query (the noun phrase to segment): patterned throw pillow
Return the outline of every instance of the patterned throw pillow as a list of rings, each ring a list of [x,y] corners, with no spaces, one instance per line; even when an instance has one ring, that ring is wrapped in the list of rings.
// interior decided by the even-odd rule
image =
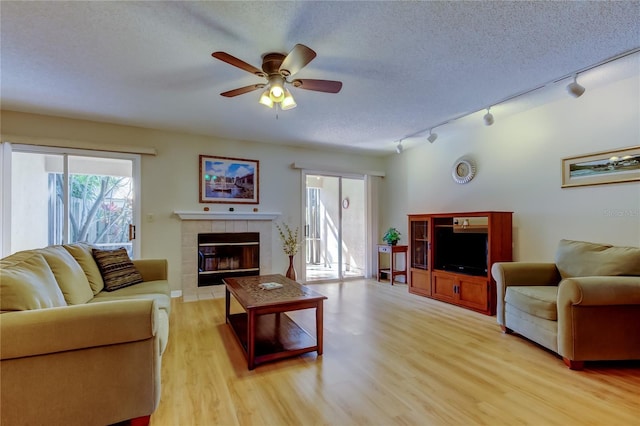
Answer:
[[[92,249],[92,253],[104,280],[104,290],[108,291],[112,291],[139,283],[143,281],[141,274],[136,269],[128,255],[127,250],[123,247],[115,250],[106,250]]]

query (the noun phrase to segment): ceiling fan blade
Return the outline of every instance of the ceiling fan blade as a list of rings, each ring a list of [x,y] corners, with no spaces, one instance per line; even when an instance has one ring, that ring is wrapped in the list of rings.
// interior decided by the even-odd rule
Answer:
[[[329,93],[337,93],[341,90],[342,86],[342,82],[338,81],[325,80],[309,79],[297,79],[292,82],[293,86],[301,89],[324,92]]]
[[[253,84],[255,85],[251,85],[231,90],[220,94],[221,96],[230,97],[234,97],[243,94],[251,92],[265,87],[265,84]]]
[[[261,77],[265,77],[265,73],[261,70],[225,52],[215,52],[211,54],[213,57],[234,66],[249,72],[253,74]]]
[[[295,74],[304,67],[316,57],[316,52],[304,45],[300,44],[296,44],[289,54],[285,58],[280,66],[279,71],[283,76],[287,77]]]

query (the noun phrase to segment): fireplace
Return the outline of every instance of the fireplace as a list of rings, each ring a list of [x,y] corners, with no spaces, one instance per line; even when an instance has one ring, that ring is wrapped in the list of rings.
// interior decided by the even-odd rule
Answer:
[[[183,301],[188,302],[208,299],[225,297],[224,285],[210,285],[198,286],[198,280],[199,258],[198,253],[198,235],[205,233],[245,233],[250,232],[259,234],[259,274],[272,274],[273,252],[273,220],[280,216],[280,213],[264,212],[243,212],[175,211],[176,215],[181,219],[181,246],[182,262],[177,272],[180,276]]]
[[[198,234],[198,245],[197,256],[198,274],[197,285],[200,287],[223,284],[223,278],[256,275],[260,275],[260,232],[232,232],[230,233],[204,233]]]

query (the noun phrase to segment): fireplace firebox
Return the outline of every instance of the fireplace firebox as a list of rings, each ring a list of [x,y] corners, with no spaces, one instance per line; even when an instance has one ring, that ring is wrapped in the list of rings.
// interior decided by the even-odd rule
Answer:
[[[207,233],[198,235],[198,287],[223,284],[223,278],[230,277],[260,275],[260,235],[256,232],[242,232],[238,233]]]

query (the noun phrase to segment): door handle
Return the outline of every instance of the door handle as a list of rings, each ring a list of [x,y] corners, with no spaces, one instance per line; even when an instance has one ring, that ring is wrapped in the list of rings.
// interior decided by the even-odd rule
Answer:
[[[135,225],[131,224],[129,224],[129,241],[134,240],[136,237],[136,229]]]

